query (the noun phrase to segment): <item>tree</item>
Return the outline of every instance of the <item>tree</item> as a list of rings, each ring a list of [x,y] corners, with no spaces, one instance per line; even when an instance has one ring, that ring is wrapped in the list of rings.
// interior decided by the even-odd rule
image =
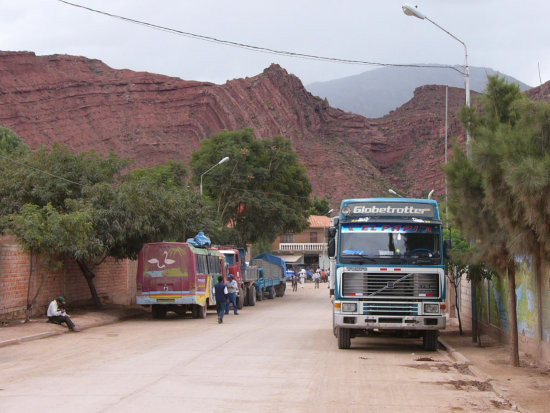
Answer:
[[[330,210],[330,205],[328,200],[324,197],[320,199],[318,199],[315,195],[311,207],[308,211],[309,216],[310,215],[317,215],[326,216]]]
[[[204,228],[214,226],[210,210],[195,192],[189,190],[185,180],[184,168],[179,164],[171,163],[122,175],[120,171],[130,163],[113,154],[104,157],[93,152],[74,154],[69,149],[55,144],[50,152],[44,148],[30,153],[11,171],[10,180],[0,182],[0,194],[4,196],[2,205],[3,225],[16,235],[27,250],[72,258],[77,262],[87,282],[95,305],[102,307],[93,282],[95,267],[108,257],[135,259],[144,243],[169,239],[182,240]]]
[[[279,136],[268,139],[256,140],[250,128],[237,131],[223,131],[201,142],[201,149],[192,155],[191,165],[195,184],[199,184],[201,175],[222,158],[228,156],[230,160],[203,175],[203,195],[213,203],[221,218],[221,223],[225,226],[231,226],[235,229],[233,243],[241,246],[261,240],[273,241],[277,235],[288,232],[299,232],[308,227],[307,219],[310,200],[311,186],[307,178],[304,166],[298,162],[297,156],[291,148],[290,141]]]
[[[487,89],[481,100],[481,115],[474,109],[463,111],[463,123],[470,122],[472,129],[472,159],[468,161],[458,148],[446,173],[455,194],[452,202],[454,209],[453,213],[463,233],[476,239],[477,263],[481,257],[501,274],[507,274],[509,295],[508,300],[512,345],[512,364],[519,367],[515,288],[515,274],[516,268],[514,254],[531,254],[535,257],[537,278],[540,287],[542,262],[547,248],[545,242],[548,234],[545,230],[549,216],[543,212],[534,212],[532,208],[540,208],[544,211],[547,204],[549,191],[547,172],[543,172],[547,161],[549,118],[546,104],[532,104],[520,91],[517,85],[505,83],[504,79],[495,76],[489,78]],[[535,224],[535,220],[543,220],[543,224]],[[539,313],[539,324],[542,317]]]

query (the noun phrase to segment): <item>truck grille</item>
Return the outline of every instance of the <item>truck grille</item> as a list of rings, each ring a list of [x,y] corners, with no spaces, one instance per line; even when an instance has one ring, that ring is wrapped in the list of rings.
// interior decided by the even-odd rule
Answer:
[[[364,302],[362,314],[365,315],[396,315],[405,316],[409,315],[411,316],[418,315],[418,303],[399,303],[377,302]]]
[[[343,274],[342,278],[343,282],[343,296],[375,297],[380,298],[388,297],[395,298],[401,297],[408,298],[412,297],[419,298],[431,297],[432,298],[439,298],[440,294],[439,285],[439,277],[438,273],[416,273],[412,272],[408,273],[404,272],[395,273],[377,272],[348,272]]]

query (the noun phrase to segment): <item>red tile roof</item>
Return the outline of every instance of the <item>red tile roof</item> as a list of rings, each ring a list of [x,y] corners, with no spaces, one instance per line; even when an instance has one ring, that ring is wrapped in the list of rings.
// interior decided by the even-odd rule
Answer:
[[[309,227],[312,228],[326,228],[330,227],[330,218],[326,216],[309,215]]]

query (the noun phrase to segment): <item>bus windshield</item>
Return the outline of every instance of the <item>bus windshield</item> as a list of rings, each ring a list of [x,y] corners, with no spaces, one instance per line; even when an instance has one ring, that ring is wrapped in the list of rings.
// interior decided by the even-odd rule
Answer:
[[[340,263],[374,263],[398,265],[410,264],[415,265],[421,264],[434,265],[440,264],[442,259],[441,248],[441,225],[425,225],[403,224],[397,225],[389,224],[373,224],[351,223],[342,225],[340,236]]]

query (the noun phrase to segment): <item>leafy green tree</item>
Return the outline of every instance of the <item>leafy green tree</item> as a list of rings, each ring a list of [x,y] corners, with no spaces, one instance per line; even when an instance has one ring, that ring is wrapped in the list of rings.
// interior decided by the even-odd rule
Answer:
[[[221,224],[231,226],[235,229],[233,243],[241,246],[261,240],[273,241],[278,234],[289,232],[300,232],[308,226],[307,218],[310,201],[311,186],[307,178],[305,168],[299,161],[288,140],[280,136],[257,140],[250,128],[236,131],[223,131],[201,142],[201,149],[192,155],[191,166],[195,184],[199,184],[201,175],[203,176],[203,195],[214,204],[221,218]],[[205,173],[210,168],[227,155],[228,161]]]
[[[315,195],[311,207],[308,211],[309,216],[310,215],[317,215],[326,216],[330,210],[330,205],[328,200],[324,196],[322,199],[318,199]]]
[[[75,154],[66,148],[55,144],[50,152],[43,148],[25,156],[12,172],[9,181],[0,181],[0,188],[3,225],[15,234],[25,248],[40,253],[70,257],[77,262],[87,282],[95,305],[102,306],[93,283],[95,267],[109,257],[120,259],[137,257],[143,243],[167,240],[182,240],[203,229],[215,226],[209,209],[195,192],[188,189],[183,166],[173,163],[135,171],[123,176],[121,172],[130,162],[112,154],[104,157],[93,152]]]
[[[28,147],[24,143],[19,136],[12,131],[8,128],[0,126],[0,156],[10,156],[16,154],[16,155],[28,152]]]
[[[507,274],[509,295],[508,300],[512,341],[512,365],[519,366],[517,335],[515,284],[515,267],[514,254],[527,254],[535,256],[538,286],[538,298],[541,303],[540,293],[542,264],[547,258],[548,245],[546,241],[548,234],[545,230],[549,218],[545,211],[550,187],[547,174],[548,144],[550,126],[548,104],[533,104],[520,91],[517,85],[507,84],[503,78],[490,76],[485,94],[481,97],[481,114],[473,110],[463,110],[463,122],[470,122],[472,129],[472,159],[468,160],[459,150],[455,150],[455,155],[446,173],[455,194],[451,203],[454,207],[453,214],[464,234],[476,240],[477,257],[473,257],[474,262],[479,262],[481,257],[501,274]],[[539,313],[539,325],[542,318]]]

